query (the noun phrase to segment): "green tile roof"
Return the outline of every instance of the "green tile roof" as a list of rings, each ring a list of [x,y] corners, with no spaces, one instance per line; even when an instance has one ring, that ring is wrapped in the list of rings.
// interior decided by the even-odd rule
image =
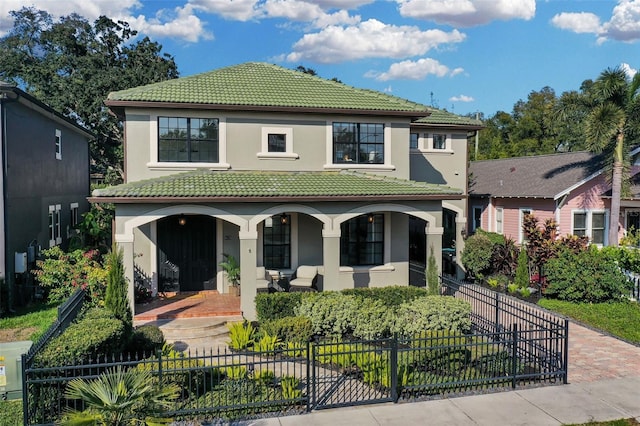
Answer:
[[[112,106],[128,102],[189,103],[206,105],[330,109],[357,110],[403,113],[409,116],[428,115],[429,108],[424,105],[372,90],[360,89],[293,70],[265,63],[249,62],[204,73],[111,93],[108,95],[107,104]]]
[[[429,125],[458,125],[480,127],[484,127],[482,121],[467,117],[457,115],[444,110],[430,108],[431,115],[427,116],[414,121],[413,123]]]
[[[286,198],[317,199],[331,198],[337,201],[338,198],[385,197],[414,199],[422,197],[427,198],[435,198],[445,196],[456,196],[463,194],[461,190],[445,186],[369,174],[344,171],[309,172],[216,171],[201,170],[182,173],[110,187],[93,191],[93,198],[117,198],[124,202],[128,197],[132,201],[146,199],[180,199],[189,198],[192,202],[199,198],[203,201],[208,199],[215,200],[226,199],[238,201],[249,198],[267,201]]]

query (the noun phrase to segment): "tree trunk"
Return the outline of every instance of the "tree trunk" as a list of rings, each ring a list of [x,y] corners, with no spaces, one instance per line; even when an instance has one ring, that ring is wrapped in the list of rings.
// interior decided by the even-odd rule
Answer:
[[[622,179],[623,167],[623,148],[624,136],[622,132],[619,132],[617,136],[617,141],[614,156],[612,183],[612,191],[610,215],[610,221],[608,239],[608,245],[618,247],[619,218],[620,212]]]

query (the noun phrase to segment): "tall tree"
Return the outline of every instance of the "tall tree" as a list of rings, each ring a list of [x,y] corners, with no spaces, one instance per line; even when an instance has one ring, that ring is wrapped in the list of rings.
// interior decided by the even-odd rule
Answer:
[[[585,134],[588,149],[596,153],[605,152],[611,160],[612,166],[612,173],[611,178],[612,192],[608,241],[609,245],[617,246],[624,162],[627,144],[637,141],[640,131],[640,73],[630,79],[622,68],[609,68],[601,73],[597,80],[587,88],[586,95],[591,104],[590,109],[585,119]]]
[[[108,112],[103,103],[109,92],[179,77],[177,67],[172,56],[162,52],[162,46],[146,38],[136,39],[137,33],[125,22],[116,22],[102,15],[92,23],[77,14],[62,17],[56,21],[47,12],[30,8],[10,12],[14,19],[14,26],[8,34],[0,39],[0,80],[14,83],[68,117],[73,118],[93,132],[96,137],[91,144],[91,156],[97,170],[106,173],[112,169],[120,174],[122,170],[122,124]]]

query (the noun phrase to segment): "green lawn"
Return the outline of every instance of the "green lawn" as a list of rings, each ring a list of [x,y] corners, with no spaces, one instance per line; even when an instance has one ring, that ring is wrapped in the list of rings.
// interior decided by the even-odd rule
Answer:
[[[635,419],[631,418],[632,419],[623,419],[604,422],[592,422],[576,425],[567,425],[570,426],[633,426],[639,424]]]
[[[544,308],[566,315],[571,318],[595,328],[636,344],[640,344],[640,304],[632,302],[602,303],[597,304],[579,303],[573,303],[564,301],[549,299],[542,299],[537,303]]]
[[[4,342],[26,340],[36,341],[55,321],[57,314],[57,305],[47,304],[39,304],[19,309],[19,310],[8,317],[0,319],[0,342]]]

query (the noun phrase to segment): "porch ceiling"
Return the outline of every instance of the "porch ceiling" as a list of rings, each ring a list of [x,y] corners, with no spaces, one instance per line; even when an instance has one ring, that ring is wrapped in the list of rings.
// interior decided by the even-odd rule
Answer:
[[[459,199],[463,194],[462,190],[446,186],[370,174],[345,171],[307,172],[220,171],[199,170],[94,190],[89,201],[123,203],[183,201],[196,202],[248,202],[318,201],[323,200],[337,201],[368,200],[374,198],[382,200]]]

